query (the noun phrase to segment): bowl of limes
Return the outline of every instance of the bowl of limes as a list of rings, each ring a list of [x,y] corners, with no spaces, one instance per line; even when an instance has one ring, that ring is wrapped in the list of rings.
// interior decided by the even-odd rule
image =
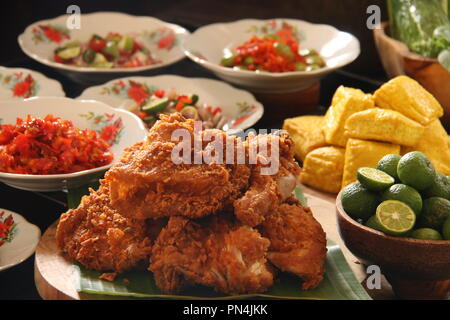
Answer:
[[[415,151],[402,156],[391,154],[380,159],[376,168],[364,167],[357,169],[357,181],[342,189],[336,200],[338,225],[340,234],[347,248],[365,265],[377,265],[391,284],[397,296],[404,298],[448,298],[450,291],[450,178],[436,171],[428,158],[423,153]]]

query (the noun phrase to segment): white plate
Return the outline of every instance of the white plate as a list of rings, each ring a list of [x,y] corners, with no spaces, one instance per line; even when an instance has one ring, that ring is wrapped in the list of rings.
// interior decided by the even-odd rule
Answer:
[[[180,94],[189,94],[194,93],[199,96],[199,104],[205,103],[214,107],[220,107],[223,113],[231,122],[228,129],[245,129],[251,127],[262,117],[264,110],[262,104],[255,100],[254,96],[248,92],[243,90],[237,89],[225,83],[220,81],[202,78],[188,78],[171,75],[164,75],[152,77],[132,77],[117,79],[99,86],[87,88],[77,99],[92,99],[104,102],[112,107],[126,109],[135,103],[128,97],[129,80],[140,83],[145,84],[150,88],[168,90],[173,89]]]
[[[314,24],[299,20],[277,18],[279,19],[266,20],[246,19],[228,23],[218,23],[205,26],[198,29],[186,39],[183,45],[184,52],[192,60],[213,72],[219,77],[225,80],[256,92],[267,93],[280,93],[296,91],[310,87],[327,74],[350,63],[357,58],[360,52],[359,41],[349,33],[342,32],[331,26],[322,24]],[[252,35],[263,35],[266,30],[278,30],[284,21],[298,30],[301,36],[299,48],[316,49],[325,60],[327,65],[323,68],[313,71],[299,72],[301,71],[278,73],[258,72],[221,67],[220,62],[226,53],[230,53],[239,45],[250,39]]]
[[[87,183],[93,179],[98,179],[114,162],[119,160],[125,148],[145,138],[148,133],[142,122],[137,116],[130,112],[113,108],[99,101],[80,100],[58,97],[38,97],[19,101],[12,101],[0,102],[0,119],[2,124],[15,124],[17,117],[24,118],[29,114],[39,117],[44,117],[49,114],[71,121],[75,127],[82,129],[91,129],[100,132],[105,126],[110,125],[116,126],[117,130],[114,143],[111,148],[115,158],[111,164],[97,168],[68,174],[42,175],[13,174],[0,172],[0,181],[19,189],[42,192],[63,190],[80,186]]]
[[[0,212],[4,212],[4,219],[11,214],[16,224],[11,242],[5,242],[0,248],[0,271],[2,271],[12,267],[24,261],[34,253],[39,241],[41,234],[40,228],[30,223],[22,216],[14,212],[4,209],[0,209]]]
[[[65,95],[61,85],[58,81],[51,79],[36,71],[23,68],[9,68],[0,66],[0,101],[11,100],[15,100],[33,97],[36,96],[53,96],[64,97]]]
[[[97,13],[82,14],[80,19],[81,23],[81,29],[67,29],[66,22],[69,16],[63,15],[52,19],[39,21],[32,24],[17,38],[21,48],[27,55],[41,63],[55,68],[60,71],[65,71],[73,80],[94,82],[103,80],[107,78],[111,79],[125,74],[145,71],[160,68],[174,63],[184,58],[180,45],[189,33],[187,30],[177,25],[167,23],[152,17],[136,16],[115,12],[95,12]],[[133,68],[115,68],[109,69],[86,67],[81,67],[58,63],[52,60],[55,48],[73,40],[88,41],[94,33],[103,36],[110,32],[118,32],[122,34],[133,33],[141,34],[144,43],[161,63],[152,65]],[[58,32],[62,40],[56,43],[57,37],[47,36],[40,26],[49,26]],[[159,48],[158,44],[160,39],[167,36],[175,37],[172,45]]]

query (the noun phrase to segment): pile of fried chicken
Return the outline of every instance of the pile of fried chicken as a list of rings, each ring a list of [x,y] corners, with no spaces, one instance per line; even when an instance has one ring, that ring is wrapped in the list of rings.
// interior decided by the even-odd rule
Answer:
[[[90,190],[90,195],[84,196],[79,207],[63,214],[60,219],[56,236],[58,245],[67,255],[87,268],[115,274],[138,268],[146,268],[152,272],[156,283],[163,293],[178,293],[190,286],[200,284],[228,294],[260,293],[266,291],[276,280],[277,269],[297,274],[302,280],[302,289],[311,289],[317,286],[323,278],[326,253],[326,242],[325,233],[308,208],[303,207],[292,195],[300,169],[293,157],[294,149],[293,143],[287,134],[269,135],[250,135],[244,140],[215,129],[202,130],[200,136],[210,133],[221,135],[228,142],[241,143],[246,150],[262,143],[279,142],[278,173],[271,175],[262,174],[262,170],[267,164],[262,154],[255,163],[225,163],[175,164],[170,156],[177,143],[172,141],[172,133],[178,129],[185,129],[195,140],[193,120],[183,118],[180,114],[165,115],[152,127],[146,140],[127,149],[120,161],[107,172],[97,191]],[[202,141],[203,150],[208,149],[208,142]]]

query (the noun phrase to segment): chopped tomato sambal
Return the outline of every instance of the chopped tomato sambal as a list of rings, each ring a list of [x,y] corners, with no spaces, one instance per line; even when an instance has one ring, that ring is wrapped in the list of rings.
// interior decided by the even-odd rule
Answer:
[[[112,162],[114,154],[110,151],[110,147],[95,131],[86,129],[82,130],[74,127],[71,121],[61,119],[52,115],[48,115],[43,119],[28,115],[26,119],[17,118],[16,125],[5,124],[0,126],[0,172],[23,174],[34,174],[38,175],[71,173],[103,166]]]

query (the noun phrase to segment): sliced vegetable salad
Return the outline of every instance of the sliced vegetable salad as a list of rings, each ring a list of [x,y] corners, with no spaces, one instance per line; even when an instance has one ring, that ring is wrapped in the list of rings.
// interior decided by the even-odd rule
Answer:
[[[130,68],[150,65],[162,63],[151,54],[150,50],[141,43],[135,35],[122,35],[118,33],[110,32],[105,38],[95,34],[87,42],[73,41],[55,49],[54,54],[54,61],[60,63],[83,67],[106,68]]]
[[[199,120],[203,121],[204,128],[222,128],[229,120],[224,116],[220,107],[214,107],[204,104],[199,104],[199,96],[196,94],[180,94],[173,90],[150,89],[147,85],[134,82],[132,84],[133,93],[131,97],[137,103],[131,107],[130,111],[135,112],[146,124],[150,129],[158,119],[158,114],[162,113],[167,114],[179,112],[185,117],[191,119]]]

